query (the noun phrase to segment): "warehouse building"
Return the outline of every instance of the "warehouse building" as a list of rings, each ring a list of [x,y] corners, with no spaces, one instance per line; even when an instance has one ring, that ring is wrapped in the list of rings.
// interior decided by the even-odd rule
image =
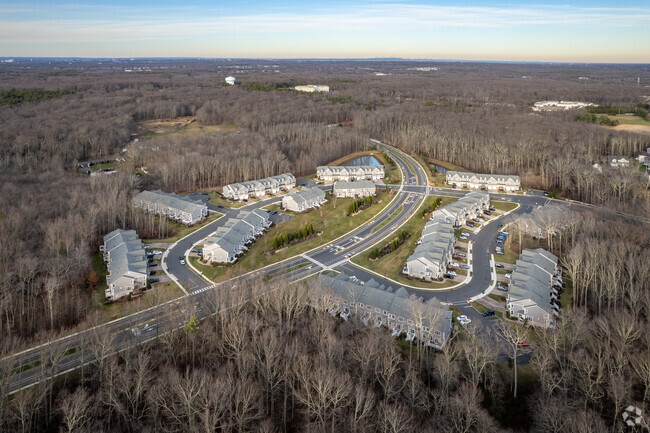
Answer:
[[[310,93],[319,93],[323,92],[326,93],[330,91],[329,86],[325,85],[298,85],[300,86],[295,86],[294,89],[298,91]]]
[[[148,264],[145,249],[135,230],[127,230],[117,229],[104,236],[104,243],[99,247],[103,254],[103,258],[107,263],[108,274],[106,278],[108,287],[105,291],[106,300],[114,301],[130,294],[136,289],[146,287],[148,280]]]

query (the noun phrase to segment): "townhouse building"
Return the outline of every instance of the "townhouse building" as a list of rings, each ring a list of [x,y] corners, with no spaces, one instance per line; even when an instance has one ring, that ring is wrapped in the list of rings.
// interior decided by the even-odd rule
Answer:
[[[514,192],[520,189],[520,177],[516,175],[482,174],[468,172],[446,171],[446,180],[447,184],[452,185],[462,188],[475,189],[482,189],[490,191],[497,191]]]
[[[534,250],[528,249],[523,251],[516,263],[512,274],[507,296],[507,308],[511,317],[521,320],[536,326],[549,327],[556,327],[556,318],[560,315],[559,297],[562,281],[562,270],[558,266],[558,257],[545,250],[540,248]]]
[[[373,279],[365,283],[341,273],[336,276],[320,274],[313,284],[317,290],[312,291],[310,302],[315,306],[324,307],[333,315],[339,315],[346,320],[351,314],[366,324],[388,328],[394,337],[405,333],[407,340],[418,339],[431,347],[442,349],[451,335],[452,325],[452,314],[448,307],[442,304],[435,298],[426,300],[412,296],[402,287],[396,289],[382,284]]]
[[[134,207],[142,209],[147,212],[153,213],[174,221],[187,225],[192,225],[208,216],[208,208],[203,202],[178,195],[174,193],[167,194],[160,190],[154,191],[143,191],[134,197],[133,201]]]
[[[376,185],[372,181],[366,180],[361,180],[357,181],[338,181],[333,184],[333,195],[339,198],[352,197],[367,197],[376,195]]]
[[[136,232],[132,230],[117,229],[104,236],[104,243],[99,247],[103,254],[103,258],[107,263],[108,274],[107,278],[107,288],[104,293],[107,300],[113,301],[129,295],[136,289],[146,287],[148,280],[148,263],[144,247]]]
[[[295,177],[290,173],[283,174],[262,179],[238,183],[229,184],[223,187],[222,195],[226,198],[238,201],[261,197],[266,195],[275,194],[282,190],[289,190],[295,187],[296,183]]]
[[[321,166],[317,167],[317,175],[319,179],[326,181],[343,181],[368,180],[377,181],[385,177],[384,165],[377,165],[375,166]]]
[[[305,187],[299,191],[283,196],[282,203],[282,208],[296,212],[302,212],[311,209],[320,207],[323,204],[327,202],[324,191],[316,187],[310,188]]]
[[[240,211],[236,218],[230,218],[219,228],[204,240],[203,247],[203,260],[210,262],[221,263],[232,263],[240,256],[248,250],[248,246],[254,242],[271,224],[268,212],[260,209],[256,209],[252,211]]]

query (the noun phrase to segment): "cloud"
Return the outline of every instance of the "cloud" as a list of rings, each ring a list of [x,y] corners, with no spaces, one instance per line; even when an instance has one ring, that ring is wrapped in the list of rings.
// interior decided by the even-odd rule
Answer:
[[[53,5],[50,10],[36,10],[26,16],[42,18],[21,18],[26,9],[25,4],[0,6],[0,44],[12,43],[49,44],[76,43],[80,41],[88,43],[120,43],[129,41],[174,40],[202,37],[225,37],[247,35],[253,36],[292,34],[308,35],[318,32],[367,32],[380,35],[384,32],[401,32],[405,35],[429,32],[434,29],[457,28],[499,29],[508,30],[549,26],[560,26],[569,29],[573,26],[592,26],[596,32],[626,27],[640,27],[642,34],[647,34],[650,27],[650,8],[629,8],[583,7],[550,5],[499,7],[422,5],[405,2],[375,0],[333,8],[299,9],[295,12],[238,14],[231,12],[237,9],[200,8],[189,6],[182,9],[174,7],[132,8],[86,5],[81,7],[70,5]],[[3,10],[14,10],[17,14],[2,14]]]

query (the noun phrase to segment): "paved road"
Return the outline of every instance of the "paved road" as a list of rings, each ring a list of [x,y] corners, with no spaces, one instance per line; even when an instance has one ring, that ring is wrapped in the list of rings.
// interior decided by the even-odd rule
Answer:
[[[5,367],[2,372],[11,375],[9,390],[13,392],[33,385],[49,377],[64,374],[94,360],[95,354],[91,350],[82,348],[88,347],[89,342],[110,342],[113,350],[120,351],[153,339],[161,334],[180,327],[192,313],[203,319],[213,312],[209,306],[214,304],[214,294],[227,285],[246,287],[244,283],[263,277],[272,278],[280,275],[292,280],[299,280],[344,260],[346,254],[353,254],[364,249],[393,230],[393,226],[409,218],[423,200],[425,196],[397,191],[395,201],[378,216],[354,232],[337,241],[336,245],[346,249],[344,255],[326,245],[312,252],[227,281],[218,285],[210,285],[194,273],[185,265],[181,265],[179,258],[192,246],[224,224],[228,217],[235,216],[240,210],[225,210],[224,217],[198,230],[169,249],[167,255],[167,265],[170,272],[188,289],[190,296],[169,302],[95,328],[68,336],[44,345],[23,351],[5,360],[12,364],[14,369]],[[418,164],[412,159],[398,150],[386,146],[386,150],[400,166],[408,182],[425,184],[425,176]],[[373,233],[374,229],[401,206],[401,211],[391,222]],[[261,207],[278,201],[278,196],[255,203],[248,208]]]

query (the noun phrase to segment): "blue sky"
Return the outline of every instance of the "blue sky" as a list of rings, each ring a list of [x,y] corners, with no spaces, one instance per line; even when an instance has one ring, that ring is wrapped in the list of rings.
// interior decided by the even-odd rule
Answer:
[[[61,0],[4,2],[0,0],[0,56],[154,57],[356,58],[389,57],[473,60],[599,62],[625,62],[650,63],[650,4],[643,1],[562,1],[516,2],[392,0],[338,1],[278,1],[246,0],[239,1],[171,0],[93,0],[80,2]]]

